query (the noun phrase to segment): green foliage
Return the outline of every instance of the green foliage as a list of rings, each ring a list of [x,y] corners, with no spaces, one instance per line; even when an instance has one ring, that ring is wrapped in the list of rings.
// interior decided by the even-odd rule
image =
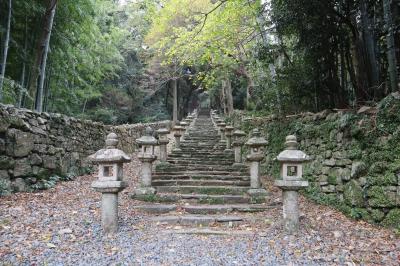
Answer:
[[[399,230],[400,230],[400,210],[399,208],[395,208],[390,211],[389,212],[386,216],[382,223],[386,226],[394,227]]]
[[[11,189],[10,182],[9,180],[1,179],[0,180],[0,196],[3,196],[11,194]]]

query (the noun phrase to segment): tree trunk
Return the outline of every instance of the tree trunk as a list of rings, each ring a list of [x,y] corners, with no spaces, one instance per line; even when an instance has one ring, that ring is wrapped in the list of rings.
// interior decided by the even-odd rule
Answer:
[[[177,125],[176,124],[178,120],[178,105],[177,86],[177,82],[176,78],[173,78],[171,84],[172,84],[173,96],[173,125]]]
[[[369,86],[373,88],[374,92],[379,85],[379,71],[376,53],[375,52],[375,40],[371,22],[369,17],[366,0],[362,0],[360,4],[361,6],[361,12],[362,30],[364,43],[367,56],[367,65],[369,82]]]
[[[228,115],[229,115],[233,114],[234,110],[233,102],[233,98],[232,91],[231,82],[228,76],[225,80],[225,87],[226,103],[227,111]]]
[[[25,18],[25,28],[24,45],[23,60],[22,64],[22,68],[20,84],[20,88],[18,94],[18,101],[17,105],[19,109],[20,108],[22,107],[23,97],[25,93],[25,89],[26,71],[27,51],[28,47],[28,20],[26,16]]]
[[[5,75],[6,67],[8,52],[10,37],[11,26],[12,6],[12,0],[9,0],[8,17],[7,21],[6,34],[4,44],[3,56],[1,64],[0,83],[0,102],[4,101],[3,100],[3,87]]]
[[[398,86],[398,78],[395,46],[394,33],[394,26],[392,20],[391,8],[390,3],[391,5],[391,0],[383,0],[383,4],[385,24],[387,35],[386,39],[387,47],[388,70],[390,79],[390,89],[391,91],[395,91],[399,89]]]
[[[49,18],[46,22],[45,27],[45,33],[46,33],[44,41],[44,48],[40,67],[39,78],[39,82],[37,88],[35,104],[35,109],[38,113],[43,111],[43,105],[44,87],[46,71],[46,69],[48,54],[50,43],[50,39],[53,25],[56,7],[56,0],[51,0],[50,2],[51,4],[50,9],[51,7]]]
[[[226,85],[226,80],[222,80],[221,95],[221,102],[224,114],[226,115],[227,114],[226,101],[225,89]]]

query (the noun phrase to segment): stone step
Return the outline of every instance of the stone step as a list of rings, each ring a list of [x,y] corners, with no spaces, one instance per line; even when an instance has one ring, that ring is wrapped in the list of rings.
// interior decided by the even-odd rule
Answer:
[[[183,166],[189,166],[200,165],[212,167],[217,165],[218,166],[230,166],[235,162],[233,161],[211,161],[193,160],[181,160],[167,159],[167,163],[168,162],[172,164]]]
[[[159,224],[177,225],[188,226],[205,226],[220,225],[232,227],[241,223],[246,222],[253,222],[256,220],[247,217],[235,215],[196,215],[191,214],[187,215],[176,215],[160,216],[150,217],[147,221],[152,222]]]
[[[245,180],[238,179],[240,178],[218,179],[200,179],[196,180],[190,179],[165,179],[162,177],[160,178],[156,177],[158,178],[153,178],[152,185],[155,186],[232,186],[245,187],[249,186],[250,182],[250,178],[246,177],[242,178]]]
[[[188,202],[200,204],[220,204],[247,203],[245,204],[254,203],[258,203],[265,202],[265,198],[252,198],[247,195],[229,195],[231,194],[223,195],[194,194],[167,193],[158,193],[154,195],[144,195],[146,196],[137,195],[131,196],[135,199],[150,202]]]
[[[175,173],[174,175],[157,173],[153,176],[153,180],[172,181],[176,182],[177,181],[189,181],[193,183],[198,182],[206,181],[208,182],[213,181],[217,181],[221,183],[221,184],[224,183],[228,184],[230,182],[245,181],[249,181],[250,177],[241,173],[237,175],[210,175],[207,171],[206,174],[202,174],[196,175],[197,174]]]
[[[232,176],[232,178],[237,177],[241,178],[242,177],[246,177],[247,179],[247,175],[243,175],[244,171],[200,171],[175,171],[175,168],[173,172],[167,171],[163,172],[163,170],[159,169],[153,176],[154,179],[154,176],[169,176],[165,178],[171,177],[172,179],[177,178],[180,176],[183,176],[183,179],[187,179],[191,177],[194,177],[194,179],[201,179],[204,177],[205,179],[209,178],[213,179],[216,176],[227,176],[229,177],[219,177],[222,179],[230,178],[229,176]]]
[[[210,185],[198,186],[185,186],[181,185],[175,186],[158,186],[154,184],[157,193],[176,193],[189,194],[193,193],[196,194],[219,195],[245,195],[250,188],[249,182],[247,182],[246,186],[214,186]]]
[[[233,162],[234,164],[234,158],[214,157],[205,157],[207,156],[201,157],[176,157],[168,156],[168,160],[179,161],[185,161],[183,162],[189,161],[193,161],[200,160],[204,162],[211,162],[215,161],[228,162]]]
[[[206,171],[211,172],[222,171],[226,171],[239,172],[247,174],[249,173],[249,171],[247,167],[240,167],[221,165],[212,165],[214,166],[200,165],[192,164],[183,166],[181,165],[171,164],[162,168],[157,168],[156,166],[156,172],[169,172],[167,173],[176,172],[181,172],[179,173],[190,171]]]
[[[280,208],[279,204],[274,205],[258,204],[235,204],[213,205],[192,205],[160,204],[156,204],[152,204],[144,205],[137,205],[132,208],[148,213],[159,214],[165,214],[179,211],[180,213],[195,214],[219,214],[238,213],[242,212],[246,213],[259,212],[263,212],[275,208]]]

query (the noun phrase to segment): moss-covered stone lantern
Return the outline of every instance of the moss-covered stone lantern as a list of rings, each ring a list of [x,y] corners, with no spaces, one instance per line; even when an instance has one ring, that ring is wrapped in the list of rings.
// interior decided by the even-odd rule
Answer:
[[[232,135],[233,135],[233,139],[232,146],[234,147],[235,163],[236,164],[242,164],[243,160],[242,159],[242,148],[245,142],[246,133],[243,131],[239,130],[235,130]]]
[[[297,232],[299,225],[298,189],[299,190],[308,186],[308,181],[302,179],[303,169],[303,164],[310,160],[309,156],[300,150],[298,150],[298,145],[296,136],[292,135],[286,136],[286,149],[279,154],[277,158],[281,165],[281,179],[275,180],[275,185],[283,190],[283,217],[285,230],[289,233]]]
[[[135,191],[135,195],[153,194],[155,193],[155,189],[151,187],[152,179],[152,163],[158,158],[155,154],[155,147],[158,143],[157,139],[152,136],[153,131],[151,127],[147,127],[145,131],[145,135],[135,141],[141,148],[137,158],[141,161],[142,165],[141,164],[140,181],[139,187]]]
[[[175,141],[175,146],[173,150],[176,151],[181,151],[180,146],[180,140],[183,133],[184,128],[181,126],[180,125],[179,120],[173,128]]]
[[[252,195],[262,196],[267,194],[265,189],[261,188],[260,175],[260,164],[262,160],[263,160],[265,156],[264,151],[265,146],[267,145],[267,141],[262,137],[260,132],[258,129],[254,129],[251,134],[251,138],[245,143],[249,148],[249,153],[246,160],[250,162],[250,173],[251,189],[247,192]]]
[[[221,137],[221,141],[220,139],[221,142],[226,142],[225,132],[226,124],[227,123],[223,122],[223,120],[219,120],[219,122],[217,122],[217,126],[218,126]]]
[[[98,179],[92,183],[92,187],[97,191],[102,193],[101,212],[102,229],[106,233],[115,233],[118,229],[118,193],[128,186],[127,184],[123,179],[123,164],[131,161],[131,158],[122,151],[116,148],[118,144],[118,136],[114,133],[110,133],[106,139],[106,148],[98,151],[94,155],[89,156],[89,160],[98,165]]]
[[[171,132],[166,128],[161,128],[156,131],[159,137],[158,142],[160,146],[160,155],[159,159],[160,161],[165,163],[167,159],[167,144],[169,143],[168,134]]]
[[[226,144],[226,151],[231,151],[232,141],[232,134],[234,129],[235,128],[229,125],[228,124],[225,128]]]

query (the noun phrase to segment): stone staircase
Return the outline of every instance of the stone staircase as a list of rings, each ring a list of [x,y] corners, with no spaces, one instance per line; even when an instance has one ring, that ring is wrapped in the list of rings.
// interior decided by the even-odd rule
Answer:
[[[183,225],[194,224],[208,225],[209,224],[245,221],[247,218],[238,214],[264,211],[272,207],[265,204],[265,197],[252,197],[247,194],[250,185],[249,168],[244,164],[234,164],[234,155],[232,150],[226,150],[226,142],[221,142],[221,138],[209,115],[200,113],[183,136],[179,150],[175,149],[168,155],[167,162],[156,165],[151,185],[156,189],[157,194],[148,196],[144,200],[153,203],[135,207],[144,211],[156,214],[169,214],[150,218],[158,222],[174,223]]]

